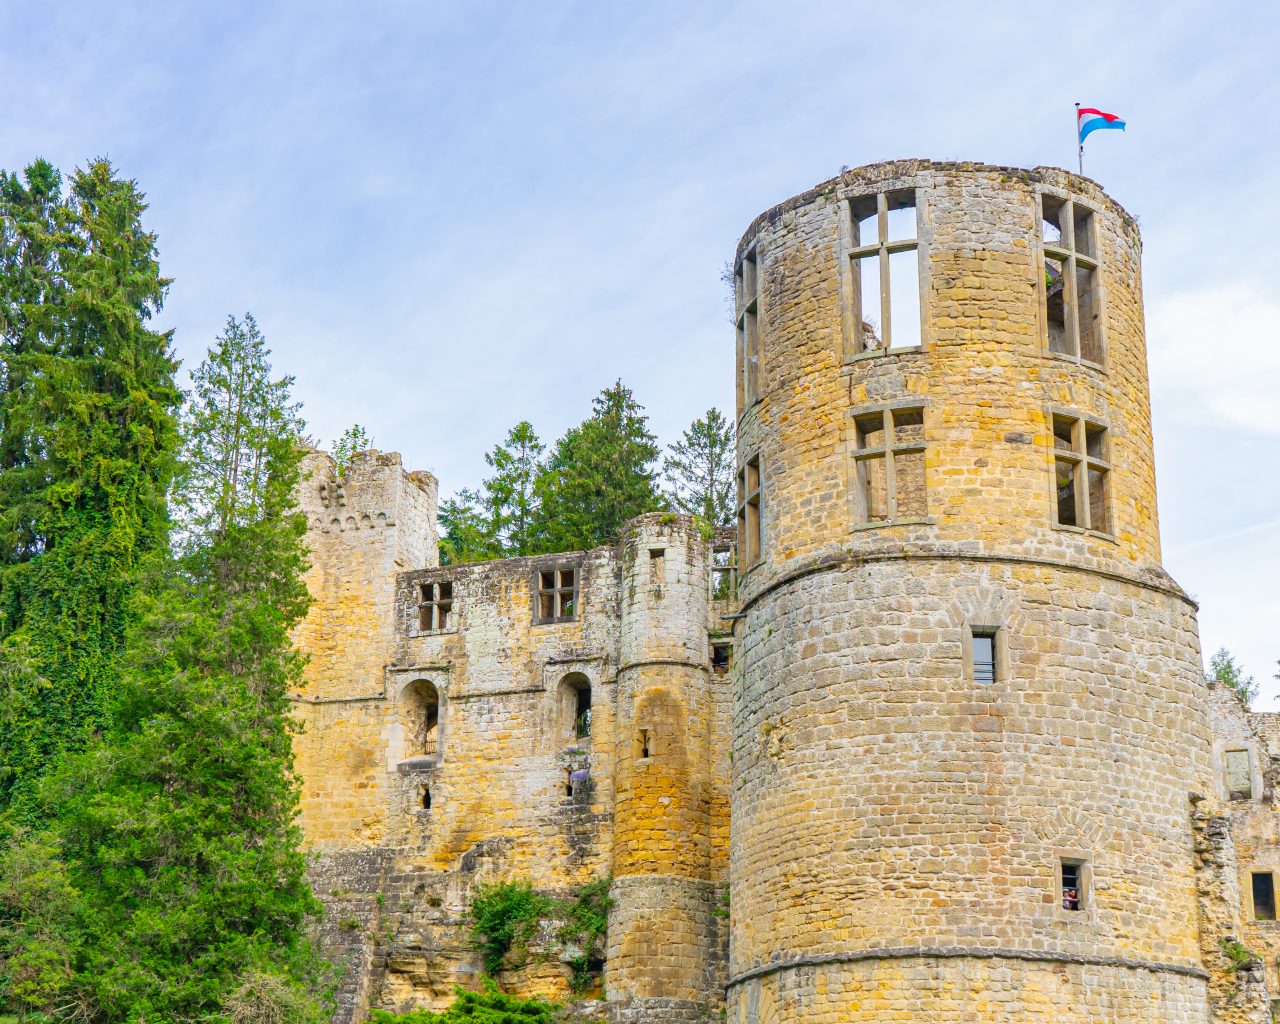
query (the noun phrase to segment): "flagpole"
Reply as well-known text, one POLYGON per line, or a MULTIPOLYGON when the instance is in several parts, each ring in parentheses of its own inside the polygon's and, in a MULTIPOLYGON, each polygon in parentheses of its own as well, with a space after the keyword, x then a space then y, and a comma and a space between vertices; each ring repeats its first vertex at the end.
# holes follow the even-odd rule
POLYGON ((1083 177, 1083 144, 1079 137, 1079 122, 1080 102, 1075 102, 1076 114, 1076 136, 1078 147, 1078 162, 1079 174, 1083 177))

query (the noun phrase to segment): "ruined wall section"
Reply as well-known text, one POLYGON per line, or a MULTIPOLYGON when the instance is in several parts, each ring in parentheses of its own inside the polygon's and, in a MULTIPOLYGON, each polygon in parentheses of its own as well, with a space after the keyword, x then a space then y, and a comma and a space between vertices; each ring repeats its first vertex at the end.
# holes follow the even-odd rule
POLYGON ((724 811, 727 773, 722 751, 711 753, 717 709, 724 710, 725 675, 711 673, 708 627, 710 545, 690 519, 655 513, 628 523, 621 542, 621 638, 619 662, 615 832, 613 866, 616 903, 610 919, 606 994, 630 1020, 691 1020, 720 1005, 723 988, 723 939, 717 913, 723 876, 723 851, 713 852, 713 839, 724 836, 712 823, 724 811))
POLYGON ((1252 888, 1254 872, 1271 875, 1273 887, 1280 886, 1280 819, 1277 784, 1280 779, 1280 714, 1252 712, 1231 688, 1211 684, 1210 698, 1214 775, 1211 788, 1197 802, 1195 819, 1201 863, 1200 894, 1204 909, 1204 958, 1213 975, 1215 1022, 1269 1022, 1272 1008, 1280 1009, 1280 921, 1255 904, 1252 888), (1240 950, 1234 962, 1223 945, 1238 942, 1249 955, 1248 961, 1240 950), (1240 772, 1240 756, 1247 760, 1247 770, 1240 772))
POLYGON ((1208 1012, 1188 792, 1208 787, 1210 742, 1194 607, 1160 567, 1140 290, 1140 244, 1133 220, 1089 181, 1058 171, 904 161, 856 169, 758 217, 738 248, 757 265, 760 398, 739 409, 738 461, 760 460, 763 555, 742 577, 735 704, 729 1019, 744 1024, 787 1021, 976 1020, 1202 1024, 1208 1012), (847 350, 851 205, 914 194, 921 317, 920 344, 904 351, 847 350), (1046 279, 1040 220, 1040 201, 1074 200, 1094 215, 1105 366, 1049 351, 1044 320, 1046 279), (1111 529, 1090 531, 1056 523, 1055 413, 1105 424, 1111 529), (884 443, 859 437, 860 417, 907 409, 905 439, 923 467, 924 508, 890 521, 867 516, 861 463, 884 443), (1064 861, 1085 866, 1087 901, 1082 911, 1064 909, 1057 875, 1064 861), (996 679, 976 678, 970 640, 981 631, 995 636, 996 679))

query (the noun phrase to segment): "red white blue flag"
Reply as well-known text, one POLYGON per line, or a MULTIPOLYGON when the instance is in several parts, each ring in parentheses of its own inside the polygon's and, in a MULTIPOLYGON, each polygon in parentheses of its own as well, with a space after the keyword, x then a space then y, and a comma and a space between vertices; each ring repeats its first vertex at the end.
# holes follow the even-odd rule
POLYGON ((1102 111, 1095 108, 1078 108, 1078 123, 1079 141, 1082 145, 1086 137, 1095 130, 1104 129, 1115 129, 1124 130, 1126 126, 1125 121, 1121 120, 1118 115, 1102 111))

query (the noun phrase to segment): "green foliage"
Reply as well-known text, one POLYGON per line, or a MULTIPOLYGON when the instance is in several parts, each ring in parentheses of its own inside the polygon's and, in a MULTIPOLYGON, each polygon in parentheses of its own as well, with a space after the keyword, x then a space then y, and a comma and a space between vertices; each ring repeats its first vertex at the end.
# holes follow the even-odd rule
POLYGON ((653 468, 660 453, 642 410, 629 390, 619 380, 593 401, 593 415, 578 426, 570 429, 556 444, 536 485, 540 505, 537 530, 546 551, 580 550, 615 542, 626 520, 663 507, 653 468))
POLYGON ((671 446, 663 464, 663 471, 667 486, 668 499, 675 508, 713 526, 723 527, 732 525, 735 515, 734 490, 736 461, 734 426, 714 407, 684 431, 682 439, 671 446))
POLYGON ((482 511, 482 496, 474 490, 464 489, 454 497, 443 501, 439 508, 440 550, 441 563, 446 565, 485 560, 502 556, 501 545, 497 538, 491 518, 482 511))
POLYGON ((502 968, 504 961, 511 952, 521 957, 537 931, 540 920, 551 913, 555 905, 549 899, 536 892, 529 881, 521 880, 478 887, 470 908, 473 936, 481 952, 486 973, 493 974, 502 968))
POLYGON ((1238 664, 1226 648, 1222 646, 1210 659, 1210 677, 1213 681, 1234 691, 1247 706, 1257 697, 1259 690, 1258 685, 1252 676, 1245 676, 1242 665, 1238 664))
POLYGON ((22 177, 0 172, 0 654, 9 688, 6 741, 0 749, 0 805, 21 820, 34 821, 34 795, 43 772, 108 725, 117 694, 119 657, 130 620, 129 595, 140 559, 167 543, 166 501, 177 438, 175 411, 180 399, 168 334, 148 329, 170 283, 159 275, 155 236, 142 228, 145 199, 134 182, 120 178, 106 160, 99 160, 74 173, 64 193, 62 176, 44 160, 31 165, 22 177))
POLYGON ((1261 958, 1237 939, 1225 938, 1221 940, 1221 947, 1229 962, 1226 970, 1230 973, 1234 973, 1240 970, 1253 967, 1261 962, 1261 958))
POLYGON ((556 904, 555 912, 564 922, 556 935, 559 942, 577 948, 577 952, 568 960, 572 971, 571 985, 575 993, 582 993, 590 988, 596 977, 595 965, 602 959, 600 945, 607 931, 608 913, 614 901, 610 896, 612 878, 603 878, 582 886, 573 899, 556 904))
POLYGON ((545 448, 529 421, 522 421, 509 431, 505 440, 484 457, 487 463, 496 473, 484 481, 485 505, 489 513, 491 530, 504 557, 515 557, 539 553, 535 530, 541 505, 535 484, 544 470, 542 458, 545 448))
POLYGON ((370 1014, 371 1024, 552 1024, 559 1006, 536 999, 518 999, 500 992, 491 980, 485 978, 485 991, 480 993, 457 989, 454 1003, 446 1010, 439 1013, 418 1009, 401 1015, 375 1009, 370 1014))
MULTIPOLYGON (((296 440, 302 426, 289 399, 289 379, 272 379, 266 347, 248 316, 242 325, 233 320, 193 377, 193 395, 181 428, 187 471, 179 476, 175 505, 184 512, 182 542, 176 558, 159 551, 147 561, 134 598, 116 714, 104 734, 57 765, 40 789, 47 833, 25 862, 56 857, 59 867, 44 869, 42 887, 59 891, 57 919, 41 932, 27 910, 0 922, 0 948, 34 950, 29 935, 39 935, 45 963, 59 962, 58 974, 32 974, 53 988, 32 994, 74 1008, 85 1018, 111 1021, 215 1018, 267 1024, 320 1020, 324 1012, 312 993, 325 991, 325 969, 304 934, 308 920, 320 910, 306 883, 290 737, 289 690, 300 684, 302 663, 289 638, 306 611, 304 518, 293 506, 302 452, 296 440)), ((0 864, 0 890, 27 891, 31 874, 0 864)), ((11 955, 4 972, 11 988, 18 979, 11 955)))
POLYGON ((331 453, 335 461, 339 477, 343 476, 352 457, 357 453, 371 449, 373 445, 372 439, 366 430, 360 424, 354 424, 347 428, 335 443, 331 453))

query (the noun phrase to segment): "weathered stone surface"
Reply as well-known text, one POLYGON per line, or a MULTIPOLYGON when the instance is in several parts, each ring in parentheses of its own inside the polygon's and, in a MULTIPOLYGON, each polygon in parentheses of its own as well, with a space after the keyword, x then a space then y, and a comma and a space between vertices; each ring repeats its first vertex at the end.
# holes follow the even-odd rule
MULTIPOLYGON (((752 258, 757 398, 739 412, 739 461, 760 458, 761 557, 742 577, 736 600, 713 600, 712 546, 690 520, 658 513, 630 522, 616 548, 439 568, 433 477, 403 472, 396 454, 362 453, 339 482, 327 458, 314 455, 301 500, 311 525, 315 606, 299 635, 312 660, 297 706, 304 831, 317 856, 312 877, 330 909, 321 937, 344 964, 343 1020, 358 1020, 369 1006, 438 1008, 480 975, 465 916, 477 884, 523 876, 552 896, 610 875, 615 899, 604 956, 604 999, 574 1003, 569 1018, 631 1024, 703 1020, 723 1009, 733 1024, 885 1022, 1264 1024, 1279 984, 1280 924, 1255 919, 1250 872, 1280 870, 1280 723, 1205 685, 1193 604, 1161 568, 1136 223, 1092 182, 1064 171, 906 160, 852 170, 757 217, 738 249, 752 258), (849 204, 915 191, 922 341, 912 351, 850 351, 849 204), (1040 195, 1092 210, 1103 358, 1096 364, 1050 351, 1040 195), (1054 416, 1105 425, 1109 493, 1087 509, 1108 527, 1090 532, 1056 524, 1054 416), (561 569, 575 574, 574 614, 540 622, 538 577, 561 569), (902 427, 894 475, 859 474, 855 454, 883 443, 885 421, 902 427), (977 681, 970 649, 972 632, 998 630, 996 681, 977 681), (1084 864, 1084 909, 1062 908, 1062 861, 1084 864), (422 589, 453 595, 446 629, 423 629, 422 589), (591 686, 590 737, 575 734, 580 686, 591 686), (733 638, 733 670, 712 668, 711 641, 733 638), (1249 751, 1249 794, 1236 753, 1234 786, 1226 782, 1227 752, 1249 751), (877 522, 867 509, 893 504, 901 521, 877 522)), ((511 991, 568 998, 568 957, 546 921, 525 960, 507 963, 498 980, 511 991)))

